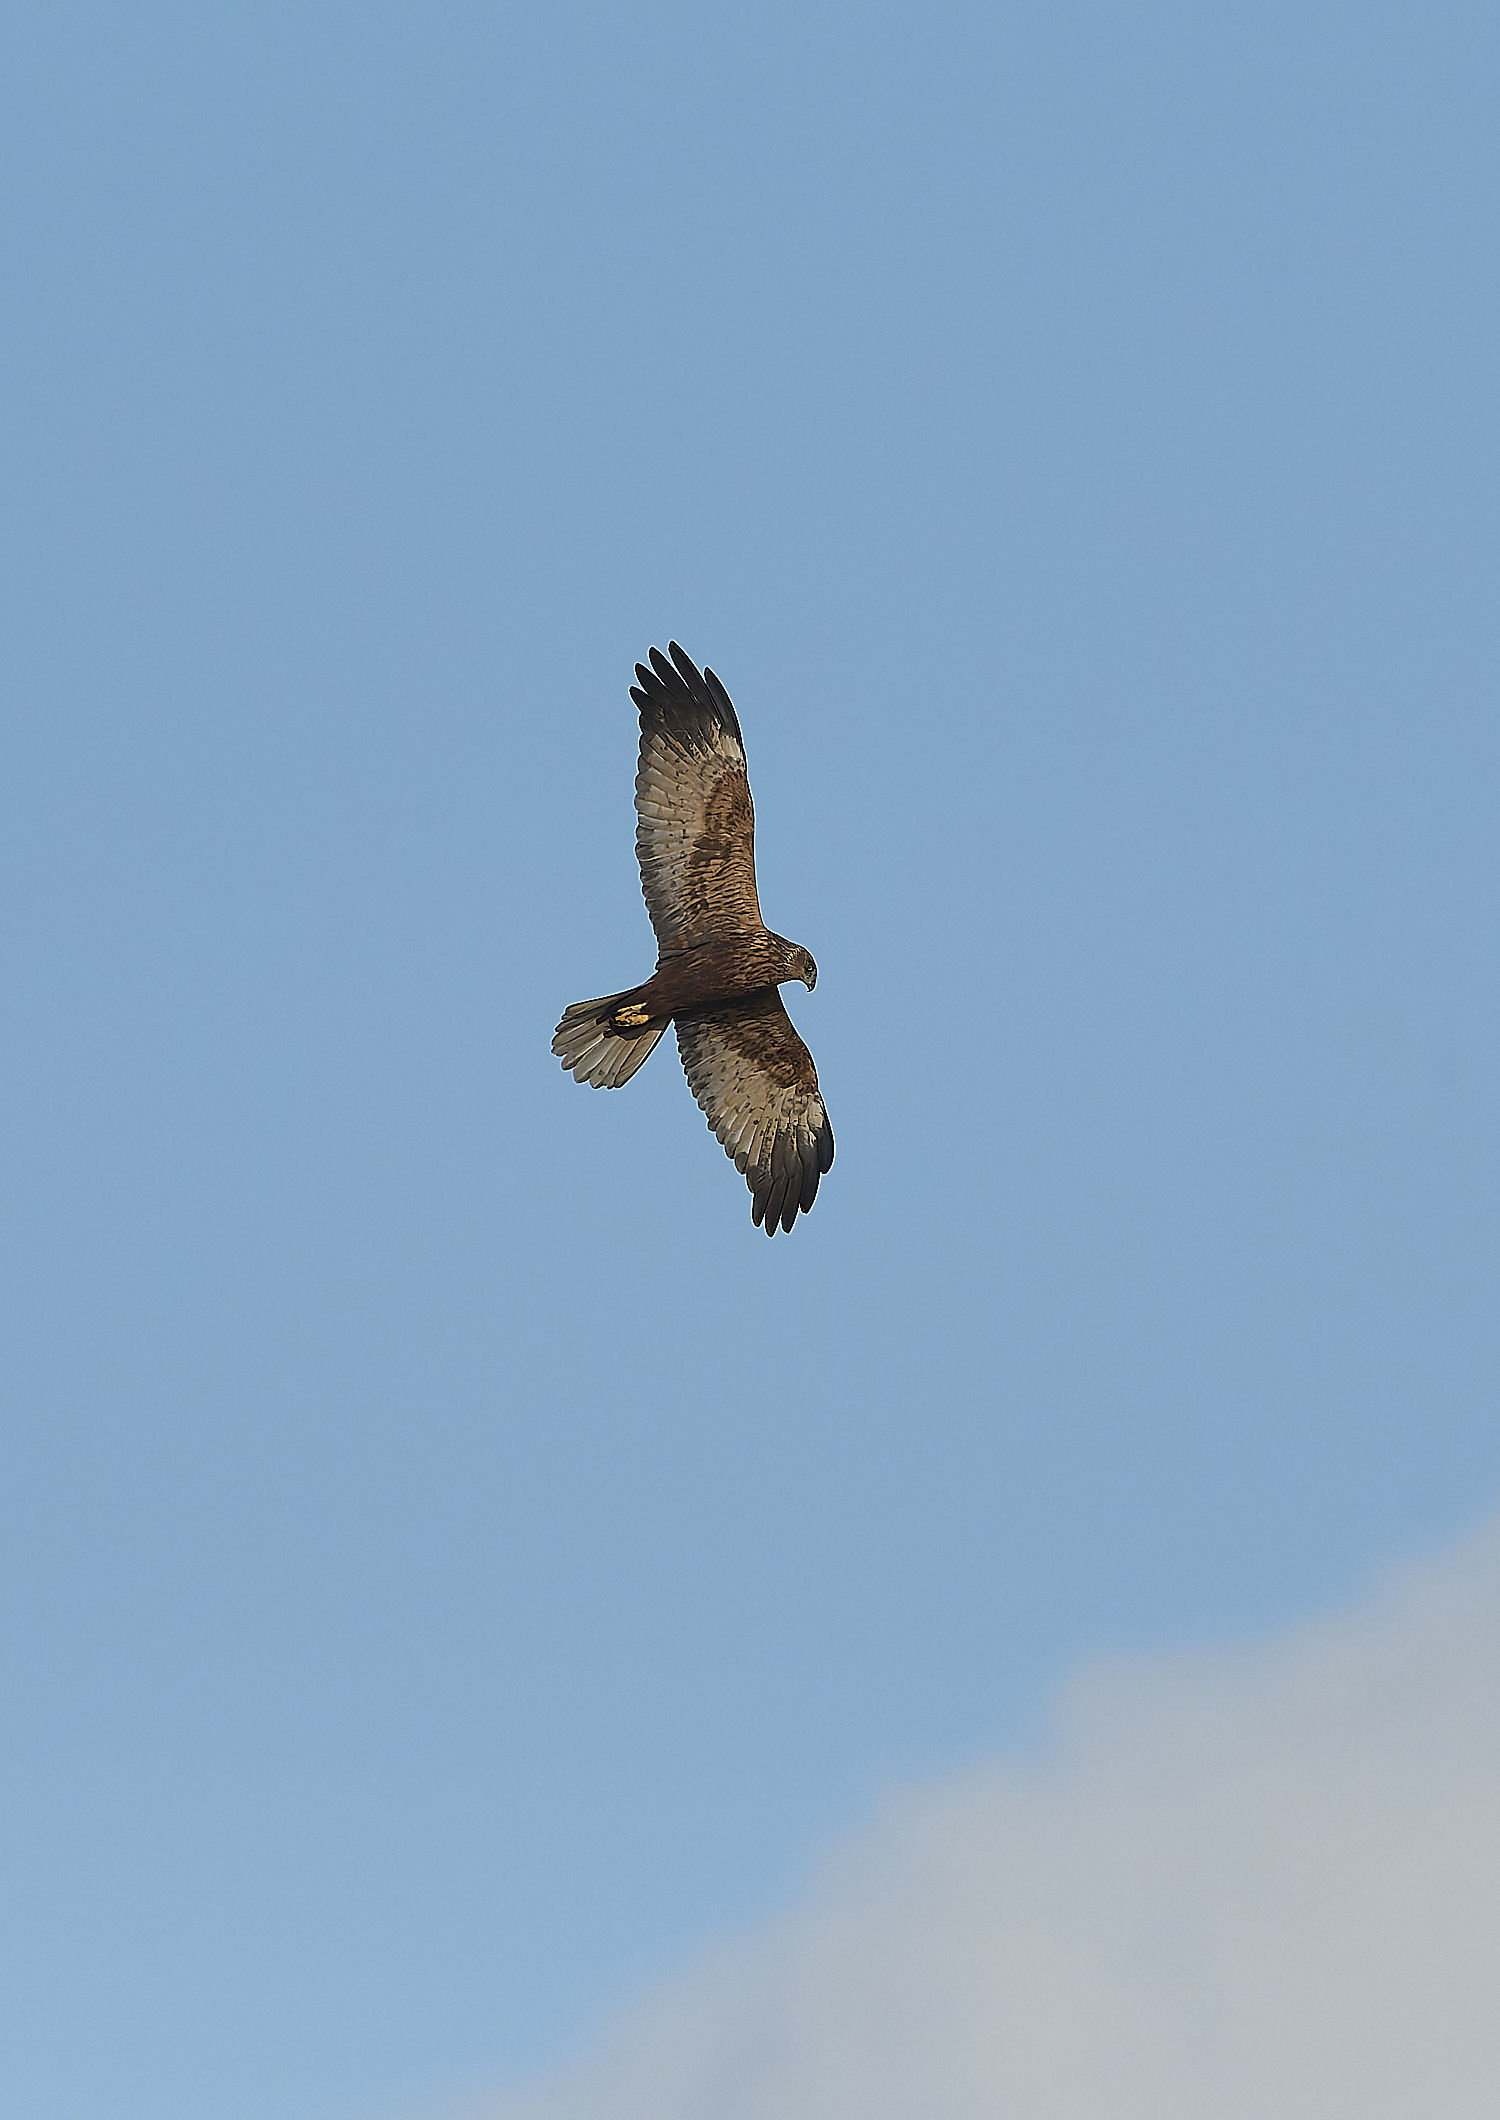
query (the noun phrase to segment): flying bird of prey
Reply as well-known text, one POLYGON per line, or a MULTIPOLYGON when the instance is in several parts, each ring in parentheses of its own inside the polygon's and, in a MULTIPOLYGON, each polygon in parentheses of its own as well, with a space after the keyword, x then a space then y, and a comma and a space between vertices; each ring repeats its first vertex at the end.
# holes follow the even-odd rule
POLYGON ((686 1076, 708 1124, 746 1179, 753 1197, 752 1220, 771 1236, 810 1209, 835 1150, 811 1055, 787 1016, 777 988, 790 979, 814 987, 817 969, 810 953, 764 926, 755 886, 753 810, 740 728, 729 696, 713 671, 699 669, 675 642, 669 659, 653 647, 630 692, 640 712, 641 738, 636 788, 637 850, 645 899, 659 947, 656 973, 644 985, 567 1008, 551 1046, 575 1079, 594 1088, 619 1088, 635 1073, 673 1022, 686 1076))

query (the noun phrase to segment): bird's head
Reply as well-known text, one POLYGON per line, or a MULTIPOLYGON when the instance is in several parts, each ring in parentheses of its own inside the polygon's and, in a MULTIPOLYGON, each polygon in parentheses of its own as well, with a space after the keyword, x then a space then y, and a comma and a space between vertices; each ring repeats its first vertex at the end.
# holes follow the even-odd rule
POLYGON ((790 976, 801 981, 810 991, 814 988, 817 977, 817 968, 811 953, 801 945, 790 945, 788 951, 788 962, 790 976))

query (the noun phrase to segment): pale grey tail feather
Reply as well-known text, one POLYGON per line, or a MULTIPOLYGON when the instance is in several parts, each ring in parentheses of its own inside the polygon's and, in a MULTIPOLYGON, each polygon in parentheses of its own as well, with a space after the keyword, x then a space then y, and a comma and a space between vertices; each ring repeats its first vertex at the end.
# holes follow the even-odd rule
POLYGON ((608 1017, 620 994, 572 1005, 565 1011, 552 1042, 552 1050, 577 1081, 591 1087, 621 1087, 645 1061, 668 1026, 670 1018, 653 1019, 634 1035, 620 1035, 610 1028, 608 1017))

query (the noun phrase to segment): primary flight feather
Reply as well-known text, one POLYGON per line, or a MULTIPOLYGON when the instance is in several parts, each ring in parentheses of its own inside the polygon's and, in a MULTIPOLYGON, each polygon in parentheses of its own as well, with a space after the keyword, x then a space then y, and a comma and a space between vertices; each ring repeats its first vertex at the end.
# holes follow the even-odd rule
POLYGON ((754 818, 739 722, 727 693, 712 670, 700 670, 675 642, 666 657, 653 647, 631 690, 641 720, 636 843, 646 904, 658 942, 658 969, 646 984, 566 1009, 551 1048, 577 1080, 593 1087, 621 1087, 648 1057, 670 1022, 674 1023, 685 1074, 710 1126, 750 1185, 753 1221, 772 1235, 809 1210, 835 1150, 811 1055, 790 1021, 777 988, 788 980, 814 987, 817 969, 808 951, 765 928, 759 909, 754 864, 754 818))

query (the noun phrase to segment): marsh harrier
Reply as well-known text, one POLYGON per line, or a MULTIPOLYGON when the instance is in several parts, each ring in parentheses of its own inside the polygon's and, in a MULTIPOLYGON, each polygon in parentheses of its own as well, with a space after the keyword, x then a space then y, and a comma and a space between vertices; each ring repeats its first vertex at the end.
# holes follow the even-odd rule
POLYGON ((710 1127, 747 1180, 753 1197, 752 1220, 771 1236, 810 1209, 835 1149, 811 1056, 786 1014, 777 987, 794 979, 813 989, 817 969, 809 952, 766 928, 760 915, 754 865, 754 818, 740 727, 724 685, 671 642, 669 659, 653 647, 630 692, 640 712, 641 738, 636 788, 637 848, 643 891, 660 950, 652 979, 623 993, 574 1004, 565 1011, 551 1045, 566 1070, 591 1087, 619 1088, 635 1073, 673 1022, 687 1079, 710 1127))

